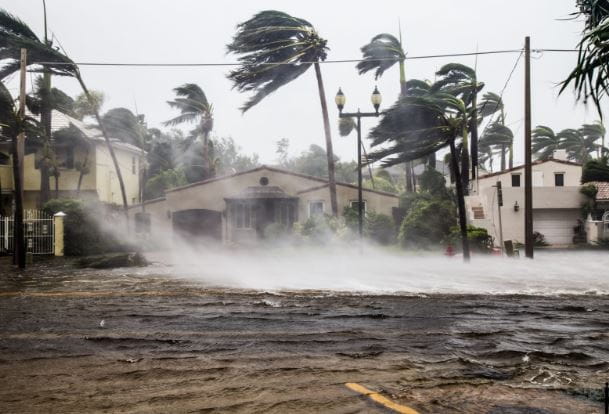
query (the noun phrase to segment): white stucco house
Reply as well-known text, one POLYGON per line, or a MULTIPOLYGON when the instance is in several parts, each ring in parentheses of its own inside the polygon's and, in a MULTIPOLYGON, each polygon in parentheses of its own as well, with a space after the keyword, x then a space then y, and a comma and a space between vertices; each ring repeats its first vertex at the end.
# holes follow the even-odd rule
MULTIPOLYGON (((546 242, 553 246, 567 246, 572 244, 576 225, 581 224, 581 208, 586 198, 580 193, 581 183, 582 165, 556 157, 557 153, 554 159, 534 162, 532 168, 533 202, 533 229, 544 236, 546 242)), ((472 183, 473 188, 466 200, 468 224, 485 228, 494 239, 497 247, 500 243, 500 213, 503 233, 503 239, 524 243, 524 165, 499 172, 483 175, 472 183), (498 208, 497 182, 501 182, 503 197, 503 206, 498 208)))

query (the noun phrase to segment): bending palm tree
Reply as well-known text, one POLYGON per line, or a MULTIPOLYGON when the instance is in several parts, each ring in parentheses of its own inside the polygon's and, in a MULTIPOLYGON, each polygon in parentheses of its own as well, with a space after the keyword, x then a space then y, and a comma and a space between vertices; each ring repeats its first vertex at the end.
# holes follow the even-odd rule
POLYGON ((172 107, 181 110, 179 115, 163 123, 166 126, 175 126, 184 123, 190 123, 197 122, 198 126, 194 133, 201 133, 203 146, 203 167, 202 178, 206 179, 212 176, 211 172, 210 153, 209 149, 210 143, 209 137, 210 133, 213 128, 213 106, 209 103, 203 90, 196 84, 188 83, 173 89, 177 96, 175 100, 166 102, 172 107))
POLYGON ((602 122, 599 121, 592 124, 584 124, 580 130, 580 131, 585 138, 594 142, 601 140, 601 144, 597 148, 597 157, 599 158, 605 155, 608 150, 605 146, 605 137, 606 131, 602 122))
POLYGON ((319 36, 312 24, 307 21, 278 11, 269 10, 257 13, 249 20, 238 25, 236 34, 227 48, 229 52, 239 55, 240 67, 230 72, 228 76, 237 90, 255 93, 243 106, 242 111, 246 111, 258 103, 265 97, 305 73, 313 65, 315 69, 324 125, 332 215, 337 216, 338 210, 336 191, 334 157, 328 113, 324 87, 319 63, 327 58, 327 41, 319 36))
POLYGON ((65 55, 39 40, 35 34, 26 24, 3 9, 0 9, 0 57, 6 62, 0 69, 0 80, 20 69, 20 49, 27 49, 27 62, 28 66, 44 64, 45 73, 61 76, 69 76, 77 79, 85 95, 95 110, 95 117, 98 123, 112 159, 119 182, 125 215, 128 220, 128 203, 123 179, 118 162, 107 132, 98 110, 94 105, 95 100, 87 88, 76 64, 65 55))
POLYGON ((480 138, 480 148, 499 148, 501 156, 501 171, 506 170, 506 152, 509 152, 509 168, 513 168, 513 139, 514 137, 511 129, 502 124, 501 122, 497 121, 487 127, 480 138))
POLYGON ((459 215, 459 219, 463 248, 464 259, 469 261, 469 244, 467 237, 466 218, 463 187, 460 175, 463 171, 459 167, 459 158, 457 150, 456 141, 462 134, 469 122, 469 115, 465 103, 460 99, 450 94, 442 93, 437 93, 417 97, 411 96, 402 97, 395 105, 384 113, 378 126, 373 129, 370 135, 373 140, 372 146, 386 146, 369 154, 371 161, 382 161, 382 165, 387 167, 401 163, 421 158, 448 146, 450 148, 452 172, 455 178, 459 215))
MULTIPOLYGON (((375 71, 375 79, 381 77, 387 69, 391 68, 397 61, 399 64, 400 96, 406 96, 408 92, 408 88, 405 73, 405 60, 406 54, 402 46, 401 35, 399 40, 391 34, 383 33, 372 38, 370 42, 362 47, 363 60, 359 62, 356 66, 360 75, 367 73, 373 70, 375 71)), ((406 178, 406 191, 411 192, 415 190, 413 166, 412 162, 405 163, 406 178)))
POLYGON ((598 145, 594 143, 598 139, 597 136, 584 136, 580 130, 572 129, 565 129, 558 134, 558 136, 561 140, 560 145, 561 148, 566 150, 568 158, 572 160, 583 164, 591 159, 591 155, 590 154, 598 150, 598 145))
POLYGON ((561 149, 561 137, 555 134, 553 130, 549 127, 540 125, 536 127, 532 132, 532 144, 531 149, 534 154, 536 154, 537 159, 542 160, 547 160, 551 158, 556 150, 561 149))
POLYGON ((478 162, 478 109, 477 96, 479 91, 484 87, 484 83, 477 81, 477 76, 475 70, 464 65, 456 63, 449 63, 441 68, 436 74, 440 78, 433 86, 432 90, 437 90, 458 96, 465 104, 468 109, 468 115, 470 120, 464 127, 462 144, 463 146, 461 163, 463 172, 462 177, 465 192, 468 193, 469 185, 469 174, 470 162, 468 136, 471 131, 471 177, 475 179, 478 162))

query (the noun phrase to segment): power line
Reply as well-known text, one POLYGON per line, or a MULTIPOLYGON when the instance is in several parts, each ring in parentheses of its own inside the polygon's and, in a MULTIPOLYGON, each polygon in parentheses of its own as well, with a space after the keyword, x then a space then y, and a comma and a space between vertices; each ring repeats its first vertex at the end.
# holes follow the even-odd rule
MULTIPOLYGON (((108 66, 121 67, 221 67, 226 67, 241 66, 243 63, 233 62, 220 63, 216 62, 206 63, 164 63, 160 62, 150 63, 124 62, 76 62, 72 63, 54 62, 40 62, 40 65, 69 66, 74 64, 78 66, 93 66, 104 67, 108 66)), ((441 58, 502 54, 522 53, 522 49, 507 49, 503 50, 496 50, 476 52, 455 53, 412 56, 406 56, 405 60, 417 60, 441 58)), ((350 63, 357 63, 363 61, 399 61, 394 58, 381 58, 377 59, 349 59, 329 60, 317 62, 313 61, 309 61, 294 63, 290 62, 268 63, 260 63, 260 65, 279 65, 312 64, 316 63, 325 64, 350 63)), ((576 52, 579 50, 573 49, 534 49, 531 51, 537 53, 550 52, 576 52)))

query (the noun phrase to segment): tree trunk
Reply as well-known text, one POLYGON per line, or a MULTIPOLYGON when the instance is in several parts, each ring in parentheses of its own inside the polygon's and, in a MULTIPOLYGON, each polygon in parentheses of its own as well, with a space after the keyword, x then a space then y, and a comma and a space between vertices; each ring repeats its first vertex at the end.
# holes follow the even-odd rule
POLYGON ((13 263, 18 265, 21 269, 25 268, 25 248, 23 226, 23 192, 20 161, 18 153, 18 135, 14 135, 12 138, 13 174, 14 179, 15 205, 13 226, 14 244, 13 263))
POLYGON ((314 65, 318 86, 322 112, 326 144, 326 148, 328 167, 328 176, 330 196, 331 206, 333 216, 338 216, 338 209, 336 189, 335 169, 332 140, 327 106, 323 82, 319 63, 317 61, 314 65))
POLYGON ((405 170, 406 192, 410 193, 413 192, 412 181, 412 171, 410 167, 411 163, 410 161, 409 161, 405 163, 405 170))
POLYGON ((463 258, 466 263, 470 260, 470 254, 469 241, 467 237, 467 227, 465 207, 464 196, 461 179, 461 175, 458 164, 458 156, 456 152, 454 139, 450 139, 451 164, 453 173, 455 177, 455 182, 457 197, 457 201, 459 218, 459 222, 462 242, 463 258))
POLYGON ((416 192, 417 178, 416 176, 414 162, 411 162, 410 165, 412 181, 412 187, 414 192, 416 192))
POLYGON ((477 92, 474 92, 472 104, 472 121, 470 126, 471 132, 471 176, 474 180, 476 177, 478 165, 478 133, 477 110, 477 92))
POLYGON ((86 96, 94 111, 96 119, 100 127, 108 149, 112 159, 119 182, 123 204, 124 213, 128 224, 129 221, 128 208, 128 204, 124 182, 116 156, 106 129, 101 119, 98 108, 95 105, 95 103, 79 73, 77 73, 76 76, 86 96))
POLYGON ((469 166, 470 168, 469 156, 468 133, 467 126, 465 125, 462 132, 463 136, 462 137, 461 168, 461 179, 463 190, 464 195, 469 195, 469 166))
POLYGON ((82 163, 80 172, 76 191, 77 195, 79 195, 81 190, 82 183, 85 173, 87 167, 90 150, 87 143, 87 149, 83 163, 82 163))
POLYGON ((506 167, 506 149, 505 144, 502 144, 501 147, 501 171, 505 171, 506 167))
POLYGON ((49 163, 51 156, 50 151, 52 128, 52 106, 50 101, 51 99, 51 75, 47 72, 43 72, 43 83, 41 91, 41 122, 43 129, 43 145, 41 161, 39 165, 40 173, 40 192, 39 207, 41 208, 50 198, 50 172, 49 163))
POLYGON ((400 96, 402 97, 406 96, 406 83, 405 68, 405 64, 403 59, 399 61, 400 81, 400 96))
POLYGON ((508 164, 510 169, 513 168, 513 139, 509 146, 509 164, 508 164))
POLYGON ((436 152, 434 152, 429 155, 427 164, 431 169, 436 170, 437 159, 437 155, 436 152))
POLYGON ((55 197, 56 199, 59 198, 59 175, 55 175, 55 197))

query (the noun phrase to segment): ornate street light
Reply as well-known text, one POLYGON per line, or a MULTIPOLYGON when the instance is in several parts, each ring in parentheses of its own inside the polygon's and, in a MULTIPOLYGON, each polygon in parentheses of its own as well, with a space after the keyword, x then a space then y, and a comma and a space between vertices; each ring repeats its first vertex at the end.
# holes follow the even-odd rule
POLYGON ((382 97, 376 85, 373 92, 371 95, 371 102, 376 112, 361 112, 358 108, 358 111, 353 113, 342 113, 347 98, 340 87, 335 97, 335 102, 339 111, 339 118, 349 118, 353 117, 357 119, 356 127, 357 131, 357 137, 358 185, 358 223, 360 240, 363 236, 363 219, 364 215, 363 204, 362 183, 361 146, 361 117, 378 117, 380 114, 379 109, 382 102, 382 97))

